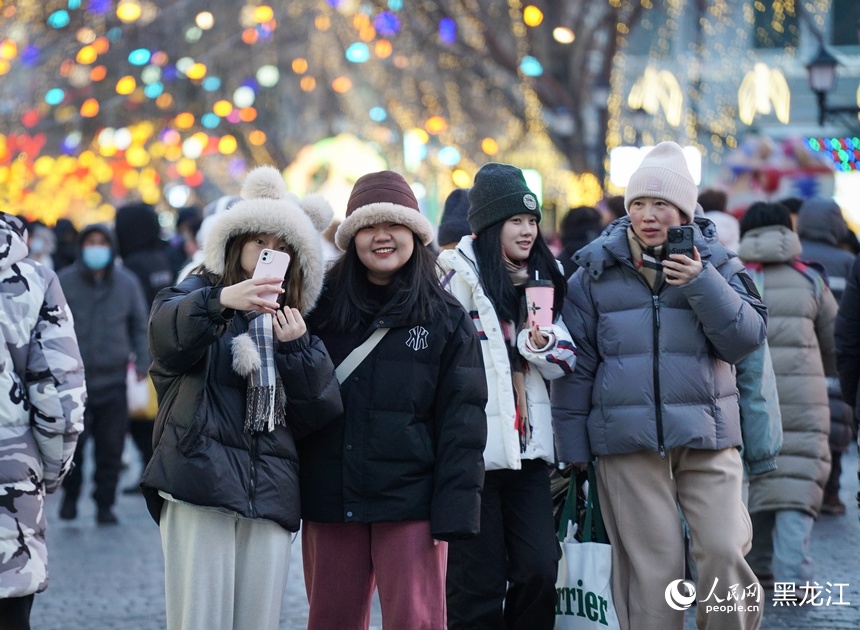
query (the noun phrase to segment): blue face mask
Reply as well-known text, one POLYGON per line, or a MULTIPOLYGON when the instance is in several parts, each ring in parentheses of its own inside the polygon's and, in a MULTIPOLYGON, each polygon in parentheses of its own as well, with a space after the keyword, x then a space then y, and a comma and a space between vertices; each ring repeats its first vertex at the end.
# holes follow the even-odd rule
POLYGON ((112 257, 112 253, 110 247, 99 245, 85 247, 82 251, 82 260, 85 266, 91 270, 96 271, 101 270, 107 267, 111 261, 112 257))

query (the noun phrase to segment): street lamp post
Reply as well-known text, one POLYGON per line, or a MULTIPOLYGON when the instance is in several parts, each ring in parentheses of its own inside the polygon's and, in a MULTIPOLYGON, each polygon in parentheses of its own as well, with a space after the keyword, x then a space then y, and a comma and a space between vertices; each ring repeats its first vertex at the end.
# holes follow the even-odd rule
POLYGON ((816 55, 806 66, 810 89, 815 93, 817 100, 819 125, 823 126, 830 115, 846 115, 855 117, 853 125, 857 125, 856 117, 860 112, 860 106, 841 106, 833 107, 827 105, 827 94, 835 87, 836 79, 836 68, 840 63, 825 47, 822 42, 816 55))

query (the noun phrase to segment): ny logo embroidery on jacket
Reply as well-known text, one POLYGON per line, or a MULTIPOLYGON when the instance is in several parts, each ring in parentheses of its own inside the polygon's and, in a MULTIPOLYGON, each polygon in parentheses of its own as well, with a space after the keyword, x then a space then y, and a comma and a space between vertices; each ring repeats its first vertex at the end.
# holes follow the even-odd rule
POLYGON ((427 339, 428 331, 421 326, 416 326, 409 330, 409 337, 406 342, 406 345, 410 346, 415 351, 428 348, 427 339))

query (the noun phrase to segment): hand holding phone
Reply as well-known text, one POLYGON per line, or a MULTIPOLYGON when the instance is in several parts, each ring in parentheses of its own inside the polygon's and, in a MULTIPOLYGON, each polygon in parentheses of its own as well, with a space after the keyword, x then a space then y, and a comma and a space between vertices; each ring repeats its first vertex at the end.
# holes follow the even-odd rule
POLYGON ((692 226, 686 225, 684 226, 673 226, 668 228, 667 233, 667 255, 676 254, 682 254, 693 259, 693 247, 694 231, 692 226))
MULTIPOLYGON (((288 253, 276 250, 264 249, 260 253, 252 279, 275 277, 286 279, 286 275, 291 261, 291 257, 288 253)), ((279 294, 272 292, 260 293, 261 298, 274 302, 278 301, 279 294)))

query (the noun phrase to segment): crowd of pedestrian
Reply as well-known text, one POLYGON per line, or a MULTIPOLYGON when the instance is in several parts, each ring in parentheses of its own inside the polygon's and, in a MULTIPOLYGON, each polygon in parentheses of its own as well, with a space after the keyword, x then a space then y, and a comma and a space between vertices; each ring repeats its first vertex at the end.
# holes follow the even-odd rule
MULTIPOLYGON (((0 630, 26 630, 34 595, 47 587, 44 496, 62 487, 58 518, 77 519, 86 442, 94 444, 93 499, 99 526, 120 525, 114 506, 127 435, 139 453, 143 477, 125 492, 141 493, 160 532, 164 562, 168 629, 277 628, 290 562, 291 543, 300 526, 309 629, 367 629, 373 593, 378 591, 385 629, 550 629, 556 625, 559 558, 556 479, 574 483, 591 464, 612 553, 612 599, 622 630, 682 629, 684 612, 666 604, 665 589, 688 572, 700 594, 720 585, 801 585, 817 578, 810 545, 814 520, 845 515, 839 482, 842 456, 855 441, 860 402, 860 252, 836 202, 826 199, 766 201, 752 204, 740 219, 726 213, 725 192, 697 189, 678 144, 664 141, 646 155, 621 196, 566 212, 558 246, 544 239, 540 202, 519 168, 492 162, 480 168, 470 189, 455 189, 445 201, 438 232, 423 214, 408 182, 394 171, 373 172, 356 180, 339 224, 322 197, 292 195, 278 170, 264 165, 249 172, 238 194, 178 211, 175 235, 166 241, 155 206, 135 201, 117 208, 114 224, 45 226, 0 213, 0 411, 0 630), (290 258, 284 276, 259 273, 257 263, 269 251, 290 258), (688 230, 692 248, 681 253, 670 247, 670 232, 688 230), (133 386, 154 397, 151 406, 130 411, 133 386), (546 304, 535 302, 532 286, 551 292, 546 304)), ((716 612, 697 607, 697 627, 755 629, 761 625, 761 606, 716 612)))

